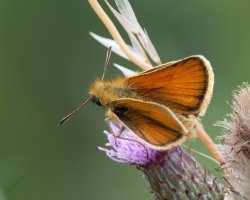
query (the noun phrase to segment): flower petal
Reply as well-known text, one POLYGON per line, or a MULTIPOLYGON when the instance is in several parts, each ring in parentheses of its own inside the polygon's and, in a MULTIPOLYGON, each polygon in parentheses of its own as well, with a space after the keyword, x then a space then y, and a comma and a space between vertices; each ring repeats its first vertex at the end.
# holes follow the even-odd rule
POLYGON ((124 75, 126 77, 130 77, 136 75, 137 73, 133 71, 122 66, 115 63, 114 62, 114 66, 120 70, 124 75))
POLYGON ((158 64, 162 63, 161 62, 160 58, 157 53, 145 29, 143 31, 143 29, 140 25, 128 0, 115 0, 116 4, 118 8, 119 12, 116 11, 108 2, 109 1, 105 1, 108 6, 114 15, 124 28, 132 41, 133 48, 136 48, 144 58, 146 62, 149 62, 147 56, 144 51, 145 48, 145 50, 153 61, 158 64), (130 36, 134 34, 134 37, 130 36), (137 42, 134 41, 136 40, 137 42))
MULTIPOLYGON (((109 47, 111 46, 112 48, 112 52, 113 52, 124 58, 128 60, 128 58, 123 52, 120 48, 118 44, 113 40, 100 36, 92 32, 88 33, 95 39, 99 42, 104 46, 108 48, 109 47)), ((132 48, 131 46, 130 48, 132 48)))

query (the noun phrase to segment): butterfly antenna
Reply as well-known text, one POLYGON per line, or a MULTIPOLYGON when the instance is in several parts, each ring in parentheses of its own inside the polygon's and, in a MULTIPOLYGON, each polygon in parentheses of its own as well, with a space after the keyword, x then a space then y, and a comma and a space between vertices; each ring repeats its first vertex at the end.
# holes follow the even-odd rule
POLYGON ((70 119, 78 110, 88 102, 91 98, 90 96, 86 101, 81 104, 73 111, 67 115, 58 122, 58 125, 61 125, 70 119))
POLYGON ((112 50, 112 47, 110 46, 107 51, 106 56, 105 64, 104 69, 103 76, 102 74, 102 79, 100 80, 104 80, 104 78, 106 71, 110 58, 112 50))

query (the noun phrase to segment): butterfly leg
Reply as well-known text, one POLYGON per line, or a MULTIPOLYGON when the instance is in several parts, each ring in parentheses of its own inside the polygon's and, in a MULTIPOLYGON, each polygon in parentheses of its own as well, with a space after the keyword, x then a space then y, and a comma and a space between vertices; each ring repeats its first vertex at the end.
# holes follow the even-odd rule
POLYGON ((137 142, 139 144, 145 149, 147 158, 149 158, 149 155, 148 150, 144 144, 135 139, 126 138, 121 136, 123 131, 124 131, 126 127, 122 125, 120 126, 122 127, 120 127, 118 132, 115 134, 113 132, 113 134, 115 138, 115 143, 117 147, 117 138, 124 140, 130 141, 133 142, 137 142))
MULTIPOLYGON (((116 147, 118 147, 118 143, 117 138, 124 140, 131 141, 131 142, 135 142, 141 145, 145 150, 147 158, 149 158, 149 155, 148 150, 144 144, 135 139, 126 138, 121 136, 123 131, 124 131, 126 127, 122 125, 121 125, 117 133, 115 133, 115 132, 111 130, 112 134, 114 138, 116 147)), ((110 119, 108 118, 105 119, 106 123, 109 123, 110 119)))
POLYGON ((147 147, 142 143, 135 139, 132 139, 119 136, 115 136, 120 139, 129 141, 138 143, 139 144, 145 149, 147 159, 149 159, 149 153, 147 147))
POLYGON ((121 135, 124 130, 125 130, 125 126, 121 125, 121 127, 120 127, 118 132, 116 133, 116 137, 122 136, 121 135))
MULTIPOLYGON (((120 136, 125 129, 125 127, 123 125, 117 124, 113 122, 116 127, 119 128, 118 132, 115 133, 112 129, 111 127, 110 130, 110 131, 112 134, 114 138, 115 142, 115 146, 118 147, 117 137, 120 136)), ((105 118, 105 121, 110 128, 110 122, 113 121, 108 117, 109 118, 105 118)))
POLYGON ((125 130, 125 128, 122 124, 118 131, 119 132, 115 133, 112 131, 112 132, 115 142, 116 147, 118 147, 118 146, 117 138, 119 138, 124 130, 125 130))

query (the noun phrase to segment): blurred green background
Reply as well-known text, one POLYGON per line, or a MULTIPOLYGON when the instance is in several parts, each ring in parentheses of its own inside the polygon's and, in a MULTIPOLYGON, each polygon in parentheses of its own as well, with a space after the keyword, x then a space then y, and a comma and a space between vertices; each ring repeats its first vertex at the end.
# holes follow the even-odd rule
MULTIPOLYGON (((42 0, 0 0, 0 84, 1 92, 0 105, 1 109, 0 156, 0 200, 63 200, 100 199, 118 200, 139 199, 152 199, 148 191, 148 186, 141 173, 131 166, 115 163, 108 158, 96 148, 105 144, 106 140, 102 132, 106 127, 104 121, 104 111, 98 107, 88 104, 71 120, 62 127, 57 126, 58 120, 82 101, 87 98, 88 87, 94 79, 102 74, 106 49, 92 39, 89 35, 89 31, 108 37, 110 36, 87 2, 82 0, 42 0)), ((132 5, 142 26, 146 28, 163 62, 179 59, 194 54, 202 54, 209 59, 214 69, 215 77, 215 88, 213 98, 206 115, 202 120, 207 130, 213 138, 219 134, 220 129, 212 125, 218 120, 222 120, 224 115, 230 111, 230 106, 226 103, 231 101, 231 92, 244 81, 249 81, 250 65, 250 22, 249 1, 237 1, 233 0, 223 1, 212 0, 208 1, 175 1, 171 0, 159 1, 146 1, 133 1, 132 5)), ((107 74, 109 78, 117 76, 121 73, 110 65, 115 62, 135 70, 135 66, 113 54, 107 74)), ((199 157, 202 164, 206 164, 212 171, 215 166, 208 160, 199 157)), ((191 143, 197 149, 206 153, 205 149, 197 140, 191 143)))

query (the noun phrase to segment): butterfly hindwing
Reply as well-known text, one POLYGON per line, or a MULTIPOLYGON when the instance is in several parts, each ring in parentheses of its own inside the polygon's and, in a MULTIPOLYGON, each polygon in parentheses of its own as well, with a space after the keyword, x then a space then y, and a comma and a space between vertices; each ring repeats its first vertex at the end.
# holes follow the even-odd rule
POLYGON ((161 65, 152 69, 141 73, 136 76, 131 77, 127 79, 127 83, 131 89, 135 91, 145 99, 162 104, 170 108, 175 112, 186 116, 189 115, 195 115, 195 116, 204 114, 209 103, 211 98, 213 87, 214 78, 212 69, 208 60, 202 56, 193 56, 182 60, 169 63, 161 65))
POLYGON ((119 121, 126 127, 132 131, 149 144, 157 148, 162 148, 166 149, 167 147, 180 142, 186 138, 187 132, 186 128, 182 124, 173 112, 168 108, 159 104, 151 102, 147 102, 139 100, 127 98, 122 98, 111 102, 109 107, 119 121))

